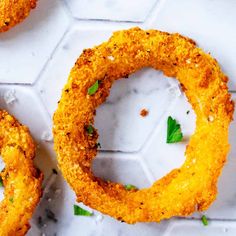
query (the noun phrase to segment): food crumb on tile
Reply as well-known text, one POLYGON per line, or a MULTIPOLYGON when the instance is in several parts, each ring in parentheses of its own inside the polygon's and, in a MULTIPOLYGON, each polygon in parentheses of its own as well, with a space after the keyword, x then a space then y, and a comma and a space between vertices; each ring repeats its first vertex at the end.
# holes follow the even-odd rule
POLYGON ((140 114, 142 117, 146 117, 149 113, 149 111, 148 110, 144 108, 144 110, 143 108, 140 112, 140 114))
POLYGON ((5 103, 9 105, 14 103, 14 101, 15 103, 17 99, 15 93, 17 92, 13 89, 12 89, 10 90, 9 90, 5 92, 3 98, 4 96, 4 99, 5 103))
POLYGON ((41 139, 46 142, 52 142, 53 141, 53 137, 51 132, 47 131, 44 131, 41 136, 41 139))
POLYGON ((97 224, 98 223, 101 222, 104 218, 104 216, 102 215, 97 215, 95 220, 97 224))

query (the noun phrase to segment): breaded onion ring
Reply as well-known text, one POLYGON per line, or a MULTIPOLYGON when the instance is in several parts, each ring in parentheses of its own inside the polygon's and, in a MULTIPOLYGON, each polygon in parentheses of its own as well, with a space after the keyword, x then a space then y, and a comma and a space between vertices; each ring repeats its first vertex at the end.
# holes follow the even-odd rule
POLYGON ((0 0, 0 32, 4 32, 8 30, 26 18, 29 14, 31 9, 35 8, 36 6, 36 1, 38 0, 0 0))
POLYGON ((228 128, 233 115, 234 106, 227 88, 227 78, 222 72, 216 60, 196 46, 193 40, 177 34, 171 34, 154 30, 145 31, 137 28, 115 32, 109 41, 93 48, 84 50, 72 69, 57 109, 54 115, 54 127, 55 149, 57 153, 60 168, 64 176, 77 195, 77 200, 93 208, 127 223, 159 221, 174 216, 186 216, 197 210, 206 210, 216 197, 217 191, 217 181, 229 150, 228 137, 228 128), (104 102, 109 93, 110 87, 115 80, 129 75, 144 67, 151 67, 163 71, 166 76, 176 77, 181 84, 197 116, 196 129, 190 140, 185 153, 186 159, 181 168, 172 170, 169 174, 154 183, 150 188, 127 191, 122 184, 105 181, 94 176, 91 170, 91 163, 97 152, 97 131, 88 134, 88 126, 94 123, 95 109, 104 102), (89 95, 88 90, 99 81, 98 91, 89 95))
POLYGON ((0 153, 5 163, 5 168, 1 175, 4 185, 4 198, 0 204, 0 235, 16 235, 18 236, 25 235, 29 228, 30 228, 29 221, 42 194, 41 185, 43 176, 41 172, 34 167, 33 160, 35 156, 35 147, 27 127, 23 126, 14 118, 5 111, 0 111, 0 153))

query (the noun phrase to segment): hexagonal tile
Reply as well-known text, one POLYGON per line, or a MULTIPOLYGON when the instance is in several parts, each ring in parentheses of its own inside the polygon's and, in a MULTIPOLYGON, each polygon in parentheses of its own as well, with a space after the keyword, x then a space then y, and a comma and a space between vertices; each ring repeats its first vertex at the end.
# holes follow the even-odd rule
POLYGON ((96 157, 93 163, 93 171, 95 175, 103 179, 121 183, 125 185, 126 184, 130 184, 134 185, 139 188, 145 188, 150 186, 151 184, 147 178, 142 166, 138 160, 138 155, 126 154, 118 153, 110 152, 112 153, 107 152, 103 153, 103 152, 96 157))
POLYGON ((1 56, 0 61, 0 83, 33 83, 36 79, 45 64, 50 58, 52 52, 62 37, 68 25, 68 18, 60 1, 58 0, 49 0, 51 1, 42 0, 38 1, 38 5, 36 9, 32 11, 30 15, 26 20, 9 31, 0 35, 0 52, 1 56))
MULTIPOLYGON (((98 129, 100 134, 99 143, 100 141, 103 150, 115 150, 131 152, 139 150, 149 135, 159 122, 161 117, 166 109, 175 98, 173 91, 173 83, 171 79, 167 79, 159 72, 152 69, 144 69, 132 75, 128 80, 116 81, 111 91, 111 94, 107 100, 108 101, 98 108, 95 125, 98 129), (140 116, 140 111, 144 108, 149 110, 149 115, 145 117, 140 116)), ((37 85, 39 91, 48 110, 52 114, 56 107, 63 87, 66 82, 69 72, 71 68, 82 49, 93 46, 95 43, 102 42, 108 38, 111 32, 110 30, 93 31, 87 30, 72 30, 66 37, 59 47, 48 67, 37 85)))
POLYGON ((158 8, 152 15, 150 19, 147 23, 148 27, 155 28, 165 31, 173 32, 177 32, 194 39, 206 52, 210 52, 219 62, 221 64, 224 71, 230 78, 230 90, 236 90, 236 62, 235 58, 236 52, 236 32, 231 23, 235 21, 235 15, 236 1, 208 1, 200 0, 196 1, 192 0, 181 0, 179 1, 165 0, 160 9, 158 8))
POLYGON ((146 145, 142 151, 142 157, 144 161, 148 166, 155 179, 159 179, 171 171, 172 169, 180 167, 184 161, 185 157, 184 156, 185 149, 189 139, 190 135, 194 132, 195 124, 195 114, 183 93, 182 95, 178 97, 162 118, 162 119, 158 127, 153 134, 149 139, 146 145), (180 124, 184 137, 184 141, 179 143, 171 144, 166 144, 167 126, 167 122, 168 116, 170 116, 177 120, 180 124))
MULTIPOLYGON (((74 193, 65 182, 62 176, 58 174, 51 185, 48 192, 44 194, 44 196, 31 222, 32 227, 27 235, 31 236, 39 235, 45 234, 48 235, 55 235, 61 236, 65 235, 70 236, 74 236, 78 229, 80 235, 96 235, 100 236, 109 235, 125 235, 129 236, 136 235, 142 230, 144 236, 155 235, 158 233, 163 233, 168 226, 168 222, 164 221, 159 224, 153 223, 139 223, 134 226, 119 222, 108 216, 104 215, 81 204, 76 202, 74 193), (73 205, 76 204, 89 211, 94 213, 92 217, 74 216, 73 211, 73 205), (49 210, 54 214, 56 219, 53 220, 47 213, 49 210)), ((130 161, 129 168, 122 158, 127 156, 120 156, 114 155, 115 163, 118 164, 118 173, 116 169, 115 174, 125 174, 126 179, 132 180, 140 186, 145 182, 145 177, 139 165, 134 162, 130 161), (141 182, 135 181, 135 177, 142 181, 141 182), (123 166, 127 170, 130 172, 122 170, 123 166), (120 159, 122 163, 118 163, 120 159)), ((107 154, 98 156, 98 163, 101 159, 105 158, 108 163, 103 169, 110 172, 110 175, 100 173, 101 176, 109 176, 113 178, 113 174, 109 170, 110 162, 107 154)), ((114 180, 123 180, 116 176, 114 180)), ((94 165, 100 165, 99 163, 94 165)))
POLYGON ((143 0, 138 0, 134 1, 134 0, 129 1, 121 0, 95 0, 91 1, 81 0, 66 0, 68 6, 74 17, 81 19, 91 19, 121 21, 143 22, 150 12, 154 6, 157 0, 151 0, 147 1, 143 0))
POLYGON ((120 80, 115 82, 111 90, 111 93, 106 102, 97 109, 97 114, 95 120, 95 127, 97 127, 100 135, 99 138, 99 142, 100 142, 103 150, 116 150, 130 152, 139 150, 159 123, 166 110, 174 100, 175 98, 171 93, 169 80, 164 77, 161 73, 153 69, 144 69, 130 76, 128 80, 120 80), (140 113, 142 109, 146 109, 149 113, 146 117, 142 117, 140 113))
MULTIPOLYGON (((168 225, 168 222, 163 222, 159 224, 151 223, 148 224, 144 223, 139 223, 134 226, 122 223, 115 220, 110 217, 88 208, 82 204, 76 203, 74 193, 65 182, 62 176, 59 174, 53 177, 55 177, 45 194, 32 220, 32 228, 28 235, 33 235, 37 232, 53 235, 57 232, 57 235, 75 235, 71 232, 76 232, 79 226, 81 235, 85 235, 94 234, 102 236, 107 234, 116 236, 118 231, 120 235, 136 235, 141 229, 144 230, 144 235, 151 235, 160 232, 164 232, 168 225), (73 216, 73 205, 77 204, 86 209, 93 212, 95 216, 89 217, 73 216), (48 210, 54 213, 56 219, 50 219, 47 214, 48 210), (85 223, 88 227, 82 227, 85 223)), ((105 152, 107 153, 99 153, 93 164, 93 170, 95 175, 108 180, 120 182, 124 184, 131 183, 138 187, 147 187, 151 184, 146 177, 141 165, 138 162, 139 157, 131 154, 111 153, 105 152)))
POLYGON ((9 113, 13 115, 23 124, 29 127, 31 133, 37 146, 37 151, 35 161, 36 165, 43 171, 46 179, 51 172, 52 168, 56 167, 55 157, 55 153, 53 151, 52 143, 45 139, 44 134, 46 132, 51 132, 49 117, 46 112, 40 101, 29 87, 27 88, 20 86, 10 86, 0 85, 0 105, 1 109, 6 109, 9 113))
POLYGON ((179 221, 174 221, 169 227, 164 236, 187 236, 192 235, 190 236, 208 235, 221 236, 223 235, 228 236, 232 236, 236 234, 236 223, 231 221, 209 221, 209 225, 207 227, 203 226, 202 222, 201 221, 181 220, 177 220, 179 221))

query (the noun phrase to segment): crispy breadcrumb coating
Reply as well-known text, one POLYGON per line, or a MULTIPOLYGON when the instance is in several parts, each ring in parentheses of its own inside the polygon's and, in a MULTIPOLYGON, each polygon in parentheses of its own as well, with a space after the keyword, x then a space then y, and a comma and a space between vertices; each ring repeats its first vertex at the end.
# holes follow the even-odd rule
POLYGON ((77 195, 77 200, 93 208, 127 223, 160 221, 174 216, 187 216, 197 210, 206 210, 215 199, 217 192, 217 181, 229 151, 228 136, 228 130, 232 117, 234 106, 227 88, 227 79, 216 60, 196 46, 194 41, 177 33, 171 34, 154 30, 145 31, 138 28, 115 32, 108 41, 91 49, 84 50, 72 69, 57 109, 54 115, 54 139, 60 169, 66 179, 77 195), (126 77, 144 67, 152 67, 163 72, 167 76, 176 77, 179 81, 196 114, 196 129, 190 140, 185 153, 186 158, 185 162, 180 168, 172 170, 169 174, 158 180, 149 188, 127 191, 122 184, 105 181, 94 176, 91 170, 91 163, 97 152, 97 134, 95 129, 92 136, 88 134, 85 128, 88 124, 94 124, 95 109, 106 100, 113 82, 121 77, 126 77), (88 89, 99 80, 99 87, 95 94, 88 96, 88 89))
POLYGON ((36 1, 38 0, 0 0, 0 32, 4 32, 7 31, 14 26, 19 23, 26 18, 29 14, 31 9, 35 8, 36 6, 36 1))
POLYGON ((25 235, 29 228, 30 228, 29 221, 40 199, 42 193, 41 189, 41 185, 43 177, 42 173, 34 167, 33 160, 35 156, 35 146, 27 127, 23 126, 14 118, 5 111, 0 111, 0 153, 5 163, 5 167, 1 175, 4 185, 4 198, 0 204, 0 235, 17 236, 25 235))

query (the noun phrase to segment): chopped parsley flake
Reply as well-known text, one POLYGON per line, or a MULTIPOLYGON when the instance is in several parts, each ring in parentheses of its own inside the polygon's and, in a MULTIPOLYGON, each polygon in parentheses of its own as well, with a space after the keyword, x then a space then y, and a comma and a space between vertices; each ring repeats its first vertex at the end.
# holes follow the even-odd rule
POLYGON ((167 122, 167 138, 166 142, 169 143, 173 143, 180 142, 183 138, 183 133, 182 135, 180 124, 176 123, 178 122, 170 116, 169 115, 167 122))
POLYGON ((204 226, 207 226, 208 225, 208 221, 206 216, 204 214, 201 219, 204 226))
POLYGON ((91 136, 93 135, 94 131, 94 129, 92 125, 88 125, 86 128, 87 133, 91 136))
POLYGON ((1 177, 0 178, 0 187, 3 187, 3 181, 1 177))
POLYGON ((14 201, 13 197, 10 197, 9 200, 12 204, 14 201))
POLYGON ((74 215, 79 216, 91 216, 94 214, 90 212, 86 210, 85 210, 79 206, 78 205, 74 205, 74 215))
POLYGON ((130 191, 131 190, 135 190, 139 189, 135 186, 131 184, 128 184, 124 186, 126 190, 130 191))
POLYGON ((99 87, 99 81, 97 80, 92 86, 88 88, 88 95, 94 95, 97 91, 99 87))

